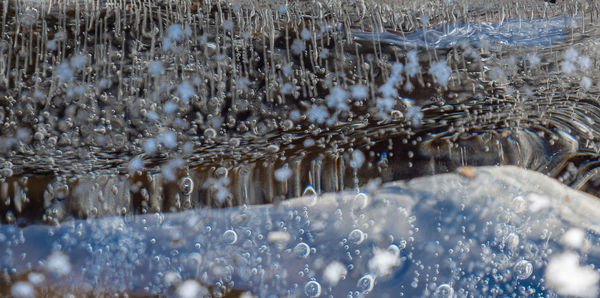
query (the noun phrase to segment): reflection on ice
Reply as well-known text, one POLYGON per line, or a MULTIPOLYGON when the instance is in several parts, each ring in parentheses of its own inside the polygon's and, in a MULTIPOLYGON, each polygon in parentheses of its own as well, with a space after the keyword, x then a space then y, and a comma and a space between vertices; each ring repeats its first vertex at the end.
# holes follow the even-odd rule
POLYGON ((214 210, 205 209, 176 213, 94 219, 66 222, 57 227, 35 225, 22 228, 12 225, 0 226, 0 263, 5 279, 12 279, 12 288, 1 293, 22 296, 51 290, 60 293, 96 293, 169 294, 185 297, 244 291, 263 297, 269 294, 284 295, 326 296, 401 293, 408 297, 419 296, 451 297, 460 296, 555 294, 587 296, 595 295, 600 274, 595 268, 600 264, 600 252, 595 248, 598 244, 600 202, 585 194, 572 190, 541 174, 513 167, 483 167, 471 169, 473 175, 446 174, 387 184, 360 195, 352 193, 330 193, 317 198, 303 198, 286 201, 276 205, 251 206, 214 210), (543 199, 545 208, 533 208, 543 199))

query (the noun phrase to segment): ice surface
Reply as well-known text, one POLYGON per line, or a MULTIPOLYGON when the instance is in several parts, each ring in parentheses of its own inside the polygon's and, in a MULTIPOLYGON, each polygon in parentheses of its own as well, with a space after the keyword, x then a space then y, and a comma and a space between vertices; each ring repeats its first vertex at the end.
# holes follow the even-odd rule
POLYGON ((482 167, 471 169, 473 175, 446 174, 381 185, 364 194, 333 193, 290 200, 278 204, 213 210, 206 209, 177 213, 95 219, 66 222, 57 227, 37 225, 20 228, 14 225, 0 225, 0 268, 14 276, 30 272, 43 273, 45 278, 36 278, 35 284, 15 283, 14 292, 26 293, 26 287, 44 288, 50 285, 63 291, 83 291, 88 286, 99 293, 164 294, 185 297, 224 288, 248 291, 259 296, 275 295, 316 296, 370 293, 377 297, 402 294, 408 297, 437 295, 480 296, 574 295, 589 296, 597 293, 600 259, 599 243, 600 221, 600 201, 586 194, 572 190, 541 174, 514 167, 482 167))

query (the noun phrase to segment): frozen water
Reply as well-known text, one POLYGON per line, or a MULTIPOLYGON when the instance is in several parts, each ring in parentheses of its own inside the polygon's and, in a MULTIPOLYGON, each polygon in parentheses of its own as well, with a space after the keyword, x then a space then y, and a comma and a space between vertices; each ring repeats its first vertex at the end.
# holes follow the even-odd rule
MULTIPOLYGON (((355 193, 324 194, 316 202, 307 197, 285 201, 279 204, 214 210, 199 210, 168 214, 122 217, 66 222, 57 227, 34 225, 22 228, 12 225, 0 225, 0 249, 6 253, 0 258, 1 268, 15 273, 40 272, 47 274, 45 278, 35 278, 37 286, 55 285, 66 292, 87 284, 104 293, 125 291, 144 295, 169 293, 183 297, 205 293, 211 287, 243 289, 259 296, 276 295, 340 295, 353 291, 381 296, 385 293, 398 293, 407 296, 426 296, 449 297, 455 295, 491 296, 558 295, 595 296, 598 289, 600 256, 597 250, 575 245, 584 234, 593 247, 599 244, 600 225, 597 219, 600 203, 593 197, 570 189, 541 174, 513 167, 484 167, 473 169, 474 175, 445 174, 383 185, 369 194, 370 200, 363 208, 357 208, 355 193), (545 208, 524 211, 514 203, 514 198, 534 193, 545 200, 545 208), (570 251, 573 246, 581 247, 576 251, 570 251)), ((25 288, 15 282, 12 290, 26 293, 25 288)), ((537 201, 525 200, 525 204, 537 204, 537 201)))

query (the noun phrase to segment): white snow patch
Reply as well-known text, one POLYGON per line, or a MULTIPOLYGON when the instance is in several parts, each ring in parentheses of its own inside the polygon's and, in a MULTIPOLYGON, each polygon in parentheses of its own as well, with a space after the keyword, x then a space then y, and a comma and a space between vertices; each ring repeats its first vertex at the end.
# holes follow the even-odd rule
POLYGON ((292 43, 291 47, 292 53, 297 54, 295 55, 300 55, 306 48, 305 42, 299 39, 295 39, 292 43))
POLYGON ((535 213, 550 206, 550 201, 548 198, 538 194, 534 193, 531 193, 526 196, 526 199, 529 203, 528 207, 530 212, 535 213))
POLYGON ((364 162, 365 161, 365 157, 363 153, 359 150, 355 149, 352 153, 352 159, 350 163, 350 166, 356 169, 360 168, 364 162))
POLYGON ((308 118, 311 122, 315 122, 319 124, 320 124, 326 121, 329 116, 329 113, 326 107, 319 105, 312 105, 310 109, 307 112, 308 118))
POLYGON ((592 80, 588 77, 584 77, 586 76, 582 77, 580 84, 581 87, 587 90, 587 89, 591 88, 592 84, 592 80))
POLYGON ((561 254, 553 256, 546 267, 545 274, 547 285, 557 291, 559 295, 586 297, 596 297, 598 294, 598 282, 600 279, 600 274, 595 270, 590 267, 584 267, 579 265, 579 255, 573 252, 568 251, 561 254))
POLYGON ((577 62, 582 70, 586 70, 590 68, 592 64, 592 61, 589 56, 582 56, 577 59, 577 62))
POLYGON ((35 292, 33 287, 31 283, 27 282, 19 281, 13 284, 11 288, 11 293, 13 297, 18 298, 31 298, 35 297, 35 292))
POLYGON ((339 86, 334 86, 336 87, 332 88, 330 93, 326 98, 328 107, 333 108, 339 111, 340 110, 345 111, 349 110, 349 107, 346 101, 349 97, 349 93, 341 87, 339 86))
POLYGON ((352 95, 353 98, 357 99, 366 98, 368 95, 368 91, 369 91, 368 87, 358 84, 360 85, 355 85, 350 87, 352 95))
POLYGON ((292 170, 286 165, 274 171, 274 173, 275 179, 281 182, 288 180, 292 175, 292 170))
POLYGON ((51 272, 60 276, 62 276, 71 273, 71 264, 68 256, 59 251, 55 251, 48 257, 47 262, 47 269, 51 272))
POLYGON ((571 248, 581 248, 583 245, 585 238, 585 233, 582 229, 576 228, 572 228, 565 232, 561 238, 562 243, 571 248))
POLYGON ((408 62, 406 65, 405 70, 406 74, 410 77, 414 77, 420 70, 420 67, 419 62, 417 56, 417 51, 415 50, 414 50, 407 52, 408 62))
POLYGON ((328 284, 332 286, 336 286, 340 280, 345 279, 347 274, 347 270, 345 266, 340 262, 338 261, 334 261, 327 265, 327 266, 324 270, 323 275, 324 279, 328 284))
POLYGON ((161 76, 164 72, 164 68, 161 62, 159 61, 154 61, 150 63, 149 68, 149 72, 150 72, 152 76, 157 77, 161 76))
POLYGON ((189 101, 189 98, 195 95, 194 87, 192 85, 189 81, 183 81, 178 87, 177 92, 179 96, 186 105, 189 101))
POLYGON ((442 86, 447 86, 451 73, 451 70, 449 66, 447 66, 446 61, 440 61, 432 64, 428 72, 432 75, 437 83, 438 84, 442 86))
POLYGON ((394 268, 400 265, 400 259, 398 255, 388 250, 378 248, 374 248, 374 256, 368 261, 368 265, 369 271, 373 273, 377 276, 384 276, 390 274, 394 268))
POLYGON ((136 171, 141 170, 144 166, 142 159, 138 157, 134 157, 129 163, 129 170, 132 171, 136 171))
POLYGON ((144 140, 144 145, 143 143, 144 150, 147 155, 149 155, 155 152, 156 150, 157 144, 155 139, 151 138, 144 140))
POLYGON ((186 280, 179 285, 176 290, 176 296, 180 298, 193 298, 202 297, 209 294, 208 290, 202 286, 194 280, 186 280))

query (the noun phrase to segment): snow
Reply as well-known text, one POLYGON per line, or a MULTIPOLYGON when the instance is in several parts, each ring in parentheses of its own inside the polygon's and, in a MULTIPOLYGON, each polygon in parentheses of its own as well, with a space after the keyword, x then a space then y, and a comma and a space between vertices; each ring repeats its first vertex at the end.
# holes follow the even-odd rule
POLYGON ((527 58, 529 62, 530 66, 534 67, 538 65, 541 61, 541 59, 538 55, 534 53, 531 53, 527 55, 527 58))
POLYGON ((80 69, 84 67, 87 63, 88 61, 88 57, 85 55, 82 54, 72 57, 70 62, 72 67, 73 67, 76 69, 80 69))
POLYGON ((55 71, 55 73, 59 78, 61 82, 69 81, 73 80, 74 76, 73 70, 71 68, 68 63, 64 62, 59 65, 55 71))
POLYGON ((591 88, 592 84, 592 80, 588 77, 584 76, 585 77, 582 77, 580 84, 581 87, 586 90, 590 88, 591 88))
POLYGON ((144 165, 142 159, 138 157, 134 157, 129 163, 129 171, 137 171, 143 169, 144 165))
POLYGON ((577 63, 580 67, 583 70, 587 70, 591 67, 592 63, 592 61, 590 57, 588 56, 582 56, 577 58, 577 63))
POLYGON ((281 88, 280 90, 281 94, 285 95, 289 95, 293 93, 294 89, 291 83, 285 83, 281 88))
POLYGON ((571 47, 565 51, 564 56, 565 60, 571 62, 575 62, 577 59, 579 55, 578 51, 575 48, 571 47))
POLYGON ((299 39, 295 39, 292 43, 291 46, 291 50, 293 54, 300 55, 306 48, 305 42, 299 39))
POLYGON ((11 288, 11 293, 14 298, 32 298, 36 297, 34 289, 31 283, 27 282, 19 281, 13 284, 11 288))
POLYGON ((451 73, 451 70, 449 66, 447 66, 446 61, 440 61, 432 64, 428 72, 432 75, 436 82, 441 86, 447 86, 451 73))
POLYGON ((550 206, 550 202, 548 198, 544 196, 535 193, 531 193, 526 196, 526 199, 529 203, 528 207, 530 212, 535 213, 541 211, 541 210, 549 207, 550 206))
POLYGON ((276 180, 282 182, 288 180, 292 175, 292 170, 286 165, 274 171, 274 175, 276 180))
POLYGON ((177 169, 178 169, 184 166, 184 162, 183 159, 179 158, 175 158, 170 160, 161 166, 161 172, 167 181, 175 181, 177 178, 176 173, 177 169))
POLYGON ((46 266, 49 271, 56 275, 61 276, 71 273, 71 265, 68 256, 63 253, 59 251, 55 251, 48 257, 46 266))
POLYGON ((163 111, 168 114, 170 114, 174 112, 178 109, 178 105, 174 102, 173 101, 169 101, 165 103, 163 107, 163 111))
POLYGON ((157 147, 157 144, 156 140, 152 138, 147 138, 149 139, 144 140, 143 146, 144 148, 145 154, 149 155, 155 152, 157 147))
POLYGON ((336 86, 331 89, 330 93, 326 98, 328 107, 332 108, 339 111, 348 111, 349 107, 346 101, 349 97, 349 93, 341 87, 340 86, 336 86))
POLYGON ((414 127, 418 127, 421 123, 422 120, 424 116, 423 112, 421 111, 421 107, 417 106, 408 106, 406 110, 406 118, 409 119, 414 127))
POLYGON ((561 242, 567 246, 571 248, 581 248, 583 245, 585 238, 585 233, 582 229, 576 228, 572 228, 565 232, 561 238, 561 242))
POLYGON ((329 112, 328 112, 326 107, 319 105, 315 105, 313 104, 309 110, 307 112, 308 117, 309 121, 316 123, 321 124, 325 122, 329 116, 329 112))
POLYGON ((378 248, 374 248, 374 256, 369 260, 368 265, 369 271, 377 276, 384 276, 388 275, 392 272, 394 268, 400 265, 400 260, 398 255, 388 250, 378 248))
POLYGON ((184 81, 179 85, 177 89, 177 93, 180 98, 185 104, 189 104, 189 98, 195 95, 196 94, 193 85, 188 81, 184 81))
POLYGON ((331 286, 333 287, 337 285, 340 280, 345 279, 345 278, 347 274, 347 270, 345 266, 340 262, 339 261, 335 261, 328 264, 323 273, 324 280, 331 286))
POLYGON ((570 61, 566 60, 561 63, 561 71, 567 74, 569 74, 573 73, 576 69, 575 65, 570 61))
POLYGON ((150 63, 149 67, 149 71, 152 76, 157 77, 162 76, 160 75, 164 74, 164 68, 161 62, 159 61, 154 61, 150 63))
POLYGON ((208 290, 202 286, 195 280, 186 280, 179 285, 175 291, 176 297, 181 298, 194 298, 203 297, 209 294, 208 290))
POLYGON ((352 167, 357 169, 361 167, 366 159, 365 158, 364 154, 359 150, 355 149, 352 153, 352 159, 350 165, 352 167))
POLYGON ((596 297, 598 294, 598 282, 600 279, 600 274, 595 270, 590 267, 579 266, 579 255, 573 252, 568 251, 566 252, 552 256, 545 270, 545 276, 547 285, 557 291, 560 295, 584 297, 596 297))
POLYGON ((410 77, 413 77, 420 72, 420 65, 417 56, 417 52, 416 50, 412 50, 407 53, 408 60, 408 64, 407 62, 405 69, 406 74, 410 77))
POLYGON ((369 91, 368 87, 367 87, 363 85, 354 85, 350 87, 351 91, 352 98, 356 99, 360 99, 368 97, 368 91, 369 91))
POLYGON ((311 35, 310 31, 307 28, 303 28, 301 32, 301 38, 306 41, 307 40, 311 39, 311 35))
POLYGON ((175 132, 171 131, 167 131, 162 133, 157 137, 157 140, 168 148, 171 149, 175 148, 177 145, 177 138, 175 132))

